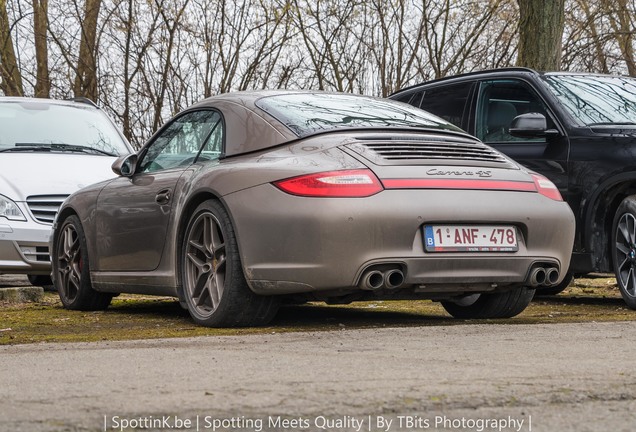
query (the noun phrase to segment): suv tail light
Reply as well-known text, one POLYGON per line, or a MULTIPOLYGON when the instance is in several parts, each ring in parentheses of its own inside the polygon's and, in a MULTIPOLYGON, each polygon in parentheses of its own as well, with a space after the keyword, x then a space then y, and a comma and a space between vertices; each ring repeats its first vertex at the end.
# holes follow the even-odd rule
POLYGON ((357 169, 355 170, 332 171, 299 176, 275 182, 274 185, 283 191, 293 195, 309 197, 366 197, 374 195, 382 191, 384 187, 370 169, 357 169))
POLYGON ((557 201, 564 201, 558 189, 555 184, 542 175, 535 174, 531 174, 537 190, 540 194, 557 201))

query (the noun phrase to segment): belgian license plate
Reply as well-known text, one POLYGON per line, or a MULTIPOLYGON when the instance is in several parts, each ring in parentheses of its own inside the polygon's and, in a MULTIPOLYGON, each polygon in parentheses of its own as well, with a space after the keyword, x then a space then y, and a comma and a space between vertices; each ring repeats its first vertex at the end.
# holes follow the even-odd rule
POLYGON ((425 250, 428 252, 513 252, 518 250, 517 231, 515 226, 503 225, 427 225, 424 228, 424 238, 425 250))

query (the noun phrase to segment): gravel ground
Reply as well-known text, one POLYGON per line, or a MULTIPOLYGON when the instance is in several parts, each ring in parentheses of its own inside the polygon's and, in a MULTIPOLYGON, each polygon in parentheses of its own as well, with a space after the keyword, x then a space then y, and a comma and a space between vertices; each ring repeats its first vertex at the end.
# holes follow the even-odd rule
POLYGON ((372 329, 138 341, 0 346, 0 401, 0 431, 65 431, 134 430, 168 430, 168 426, 180 426, 185 430, 200 430, 275 431, 431 430, 448 431, 633 431, 636 424, 636 371, 632 359, 636 358, 635 322, 593 323, 574 324, 496 325, 466 325, 372 329))

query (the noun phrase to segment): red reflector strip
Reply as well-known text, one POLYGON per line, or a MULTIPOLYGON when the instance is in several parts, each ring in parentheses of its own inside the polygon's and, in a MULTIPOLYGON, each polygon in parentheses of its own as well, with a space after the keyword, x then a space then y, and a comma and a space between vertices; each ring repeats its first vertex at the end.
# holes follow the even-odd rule
POLYGON ((532 182, 502 181, 496 180, 479 180, 457 179, 386 179, 382 181, 386 189, 456 189, 479 190, 501 190, 516 191, 537 192, 536 185, 532 182))

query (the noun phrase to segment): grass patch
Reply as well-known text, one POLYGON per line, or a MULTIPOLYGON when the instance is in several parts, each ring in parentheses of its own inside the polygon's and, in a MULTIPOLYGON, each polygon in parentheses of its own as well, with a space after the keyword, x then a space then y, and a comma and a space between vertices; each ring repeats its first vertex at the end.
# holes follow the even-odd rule
MULTIPOLYGON (((35 303, 11 304, 0 304, 0 345, 45 342, 87 342, 103 340, 118 340, 184 337, 207 335, 232 335, 281 332, 312 331, 325 331, 349 328, 362 328, 454 325, 469 322, 464 320, 456 320, 447 315, 440 304, 429 301, 385 301, 361 302, 343 306, 331 306, 320 303, 283 307, 270 327, 231 329, 212 329, 196 326, 187 314, 173 298, 126 295, 116 297, 107 311, 93 312, 70 311, 63 309, 57 294, 46 292, 43 301, 35 303)), ((614 279, 605 277, 586 279, 578 279, 563 293, 557 296, 537 298, 521 315, 509 320, 475 320, 470 322, 519 324, 606 321, 627 321, 636 320, 636 311, 629 310, 623 302, 614 279)))

